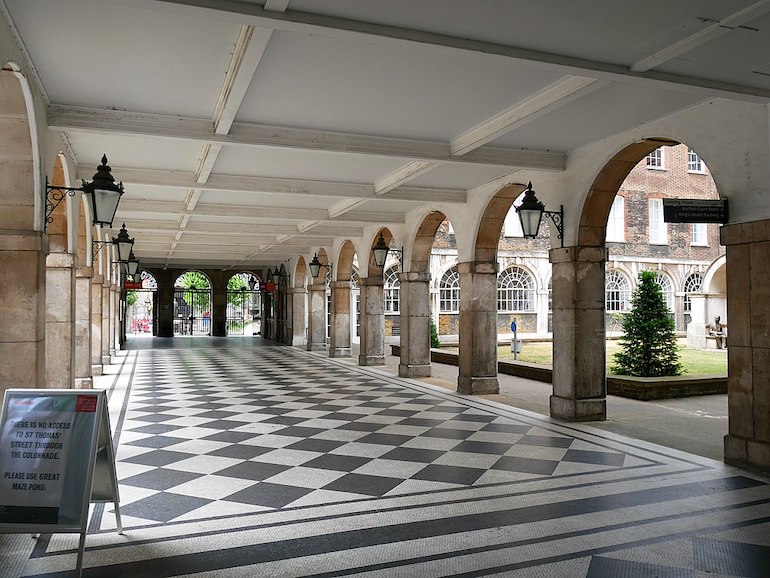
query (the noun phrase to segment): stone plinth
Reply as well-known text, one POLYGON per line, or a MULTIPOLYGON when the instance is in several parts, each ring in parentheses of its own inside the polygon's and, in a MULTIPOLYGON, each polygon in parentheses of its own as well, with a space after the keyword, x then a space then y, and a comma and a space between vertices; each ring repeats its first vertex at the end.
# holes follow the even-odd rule
POLYGON ((74 388, 89 389, 93 386, 91 360, 91 287, 92 267, 78 267, 75 276, 75 302, 74 347, 75 362, 74 369, 74 388))
POLYGON ((102 349, 102 314, 103 300, 102 296, 103 286, 103 275, 94 275, 91 279, 91 355, 92 376, 100 376, 103 372, 102 349))
POLYGON ((74 350, 75 314, 75 257, 68 253, 50 253, 46 258, 46 387, 71 389, 74 385, 74 372, 75 354, 74 350))

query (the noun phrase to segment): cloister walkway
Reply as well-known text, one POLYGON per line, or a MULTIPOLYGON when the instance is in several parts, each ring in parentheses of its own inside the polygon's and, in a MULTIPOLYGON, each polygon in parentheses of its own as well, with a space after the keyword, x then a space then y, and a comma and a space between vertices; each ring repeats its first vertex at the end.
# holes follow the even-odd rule
MULTIPOLYGON (((125 536, 117 536, 111 505, 92 507, 83 576, 250 576, 503 576, 596 577, 626 575, 709 576, 767 576, 770 557, 770 486, 764 478, 709 459, 581 424, 561 423, 545 416, 480 397, 460 396, 442 385, 398 378, 386 368, 359 367, 350 362, 250 338, 179 338, 133 341, 95 385, 109 392, 125 536)), ((75 563, 77 536, 42 536, 33 551, 28 537, 0 536, 4 576, 71 576, 75 563)))

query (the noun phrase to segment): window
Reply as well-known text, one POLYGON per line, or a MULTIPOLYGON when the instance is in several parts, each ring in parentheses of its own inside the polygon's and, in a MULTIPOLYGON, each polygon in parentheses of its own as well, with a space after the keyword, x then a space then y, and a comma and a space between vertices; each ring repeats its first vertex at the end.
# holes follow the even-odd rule
POLYGON ((705 174, 705 165, 702 160, 696 152, 691 149, 688 149, 688 172, 693 173, 705 174))
POLYGON ((666 304, 669 310, 673 313, 674 309, 673 297, 674 299, 673 285, 670 278, 666 275, 661 273, 657 273, 655 281, 660 287, 666 304))
POLYGON ((667 233, 668 235, 667 225, 663 220, 663 204, 662 199, 658 198, 648 198, 649 218, 649 244, 667 244, 667 233))
POLYGON ((613 270, 606 273, 605 290, 605 307, 607 311, 617 312, 618 311, 626 311, 630 310, 630 300, 631 292, 630 283, 627 277, 618 271, 613 270))
POLYGON ((456 267, 446 271, 440 282, 439 291, 439 298, 440 312, 458 312, 460 301, 460 282, 456 267))
POLYGON ((625 218, 624 197, 620 196, 616 196, 613 203, 608 219, 606 235, 606 241, 611 242, 625 242, 625 218))
POLYGON ((498 311, 534 311, 534 299, 535 295, 534 282, 532 276, 523 269, 515 266, 504 271, 498 278, 498 311))
POLYGON ((692 303, 689 296, 690 293, 700 292, 702 286, 703 278, 700 273, 694 273, 689 275, 684 284, 684 313, 690 313, 692 309, 692 303))
POLYGON ((706 246, 708 245, 707 236, 707 227, 706 223, 693 223, 691 226, 691 245, 706 246))
POLYGON ((553 309, 553 300, 552 281, 552 277, 548 282, 548 311, 552 311, 553 309))
POLYGON ((391 267, 384 275, 385 310, 386 313, 399 313, 399 302, 400 282, 398 278, 398 274, 397 267, 391 267))
POLYGON ((661 147, 651 152, 646 158, 646 165, 648 169, 656 169, 660 170, 665 169, 664 160, 664 149, 661 147))

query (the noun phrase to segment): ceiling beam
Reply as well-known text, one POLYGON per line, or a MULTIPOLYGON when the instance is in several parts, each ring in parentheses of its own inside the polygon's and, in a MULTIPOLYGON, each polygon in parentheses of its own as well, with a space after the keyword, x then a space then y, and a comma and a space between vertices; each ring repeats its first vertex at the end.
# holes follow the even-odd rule
MULTIPOLYGON (((127 187, 132 184, 168 188, 205 190, 209 191, 303 195, 365 199, 381 199, 399 201, 465 203, 467 199, 467 192, 463 189, 453 189, 418 187, 398 187, 382 197, 377 195, 375 186, 367 184, 258 177, 212 174, 204 184, 197 183, 196 174, 191 172, 113 167, 112 171, 127 187)), ((78 178, 89 179, 94 170, 80 164, 77 169, 78 178)))
MULTIPOLYGON (((405 216, 401 213, 392 213, 357 211, 346 212, 341 218, 330 217, 328 209, 307 209, 291 207, 257 207, 246 205, 232 205, 204 203, 198 203, 194 212, 194 217, 230 217, 238 219, 248 218, 257 221, 261 219, 290 220, 306 221, 311 220, 336 222, 385 223, 401 224, 405 222, 405 216)), ((121 202, 120 209, 120 214, 152 215, 165 214, 176 216, 184 212, 181 203, 169 201, 135 200, 126 199, 121 202)))
POLYGON ((764 103, 770 96, 770 90, 763 88, 650 70, 632 70, 629 66, 514 46, 412 29, 298 11, 272 12, 256 4, 229 0, 134 0, 134 3, 157 9, 160 4, 168 4, 169 10, 194 15, 215 11, 219 17, 235 22, 279 30, 397 46, 406 45, 436 51, 442 50, 503 57, 542 69, 606 80, 639 83, 695 92, 707 97, 722 97, 764 103))
POLYGON ((449 143, 346 133, 269 126, 250 123, 233 123, 230 133, 226 135, 215 134, 211 121, 205 119, 60 105, 55 104, 48 107, 48 127, 55 130, 92 132, 104 134, 141 136, 189 141, 238 147, 270 147, 344 153, 350 153, 452 163, 486 165, 548 170, 564 170, 567 156, 563 153, 484 146, 464 155, 451 155, 449 143))

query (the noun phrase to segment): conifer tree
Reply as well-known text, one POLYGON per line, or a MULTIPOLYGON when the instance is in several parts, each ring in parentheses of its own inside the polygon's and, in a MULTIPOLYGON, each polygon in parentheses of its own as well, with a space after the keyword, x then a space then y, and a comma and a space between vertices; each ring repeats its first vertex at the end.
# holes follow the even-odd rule
POLYGON ((432 317, 430 319, 430 332, 431 348, 440 348, 440 341, 438 331, 435 323, 432 317))
POLYGON ((674 376, 683 373, 676 342, 675 324, 670 314, 660 287, 656 280, 656 273, 649 271, 642 271, 639 276, 639 284, 632 294, 632 311, 626 314, 623 323, 623 335, 620 339, 622 349, 614 355, 615 365, 611 367, 612 373, 645 377, 674 376))

